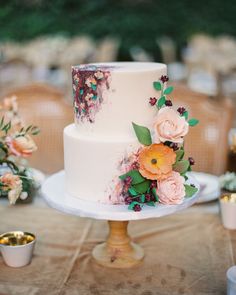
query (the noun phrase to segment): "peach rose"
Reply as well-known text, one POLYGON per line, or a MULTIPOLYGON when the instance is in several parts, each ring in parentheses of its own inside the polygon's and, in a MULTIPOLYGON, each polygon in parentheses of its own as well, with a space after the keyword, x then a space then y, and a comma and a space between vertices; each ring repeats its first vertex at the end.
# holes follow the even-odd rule
POLYGON ((183 202, 185 195, 185 186, 184 188, 185 179, 178 172, 172 171, 171 175, 166 179, 165 180, 161 180, 157 182, 157 188, 156 192, 159 198, 160 203, 167 205, 172 204, 180 204, 183 202))
POLYGON ((187 134, 189 129, 189 125, 185 118, 186 117, 181 117, 177 112, 169 107, 164 107, 158 111, 158 113, 156 121, 154 125, 156 138, 155 138, 157 143, 168 141, 176 143, 183 143, 183 137, 187 134))
POLYGON ((3 190, 8 191, 8 196, 10 203, 11 204, 15 204, 16 201, 20 196, 22 192, 22 181, 18 175, 15 175, 9 172, 6 173, 0 177, 0 181, 3 185, 3 190))
POLYGON ((26 157, 30 156, 33 152, 37 150, 37 147, 35 143, 32 138, 28 135, 24 135, 26 136, 12 137, 8 137, 7 136, 6 141, 9 147, 11 154, 18 156, 26 157))

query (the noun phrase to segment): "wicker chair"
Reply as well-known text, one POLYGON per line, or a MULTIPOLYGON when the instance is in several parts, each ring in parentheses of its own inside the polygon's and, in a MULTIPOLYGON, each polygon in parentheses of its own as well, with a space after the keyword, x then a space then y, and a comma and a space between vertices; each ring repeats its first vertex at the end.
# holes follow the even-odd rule
POLYGON ((48 174, 63 169, 63 129, 65 126, 73 121, 73 108, 63 100, 63 94, 53 87, 43 84, 33 84, 15 89, 7 93, 2 97, 14 95, 18 96, 19 110, 20 114, 26 125, 33 124, 39 126, 41 130, 40 134, 34 138, 39 150, 34 153, 30 159, 30 165, 35 168, 39 169, 48 174))
POLYGON ((192 128, 190 133, 186 136, 185 148, 188 156, 192 155, 196 162, 193 170, 211 173, 217 175, 219 175, 225 172, 227 167, 228 145, 228 133, 233 124, 233 119, 234 109, 231 100, 224 98, 216 100, 205 95, 190 91, 185 85, 177 84, 174 85, 175 89, 173 94, 174 102, 177 106, 185 106, 189 111, 190 117, 198 118, 201 122, 196 127, 192 128))

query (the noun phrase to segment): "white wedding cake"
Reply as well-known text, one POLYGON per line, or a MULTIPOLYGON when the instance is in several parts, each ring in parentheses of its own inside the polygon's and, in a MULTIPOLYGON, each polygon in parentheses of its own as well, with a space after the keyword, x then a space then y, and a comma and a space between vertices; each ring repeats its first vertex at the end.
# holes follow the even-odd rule
POLYGON ((122 165, 130 151, 135 151, 140 145, 137 140, 132 127, 132 122, 145 126, 151 126, 157 111, 148 104, 148 99, 156 96, 158 91, 153 88, 153 82, 163 75, 166 75, 166 65, 159 63, 117 62, 115 63, 91 64, 75 66, 72 67, 72 73, 75 119, 75 123, 68 126, 64 129, 64 149, 66 184, 66 189, 69 194, 75 197, 88 201, 115 204, 122 203, 123 200, 116 188, 116 180, 122 173, 122 165))

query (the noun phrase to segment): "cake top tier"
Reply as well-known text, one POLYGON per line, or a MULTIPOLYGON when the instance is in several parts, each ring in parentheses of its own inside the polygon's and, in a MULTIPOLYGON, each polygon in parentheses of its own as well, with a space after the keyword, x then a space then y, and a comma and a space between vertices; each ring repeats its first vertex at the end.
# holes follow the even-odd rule
POLYGON ((153 70, 158 70, 166 68, 167 67, 163 64, 159 63, 147 62, 112 62, 108 63, 103 63, 83 64, 75 66, 72 66, 72 70, 79 71, 103 71, 122 72, 120 73, 129 72, 143 72, 153 70))
POLYGON ((153 87, 153 82, 159 79, 162 75, 166 75, 166 65, 158 63, 124 62, 114 62, 110 63, 100 63, 79 65, 72 67, 73 92, 74 100, 75 122, 78 128, 79 132, 85 135, 103 135, 107 137, 116 136, 126 137, 133 132, 130 128, 130 124, 133 120, 142 124, 147 124, 153 120, 154 112, 150 108, 147 102, 151 97, 158 95, 157 91, 153 87))

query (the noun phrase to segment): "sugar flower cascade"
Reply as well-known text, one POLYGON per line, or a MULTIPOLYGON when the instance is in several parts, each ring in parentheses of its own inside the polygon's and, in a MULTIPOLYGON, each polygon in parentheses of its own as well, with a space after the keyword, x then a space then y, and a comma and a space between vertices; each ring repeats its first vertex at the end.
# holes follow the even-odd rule
POLYGON ((140 211, 144 205, 154 206, 159 203, 169 205, 181 204, 184 200, 184 198, 191 197, 199 190, 193 185, 185 183, 188 179, 187 172, 191 171, 191 167, 194 163, 193 158, 184 159, 184 138, 189 131, 189 127, 194 126, 198 124, 198 120, 194 118, 188 119, 189 113, 184 107, 180 107, 175 111, 171 100, 166 97, 174 91, 172 86, 167 87, 166 83, 169 80, 167 76, 161 76, 161 78, 153 83, 153 86, 160 94, 159 100, 155 97, 150 97, 149 102, 150 106, 157 108, 157 114, 154 120, 153 128, 151 131, 146 127, 132 123, 137 138, 141 145, 136 157, 135 162, 130 163, 126 173, 119 177, 122 183, 122 194, 125 202, 130 210, 140 211))

